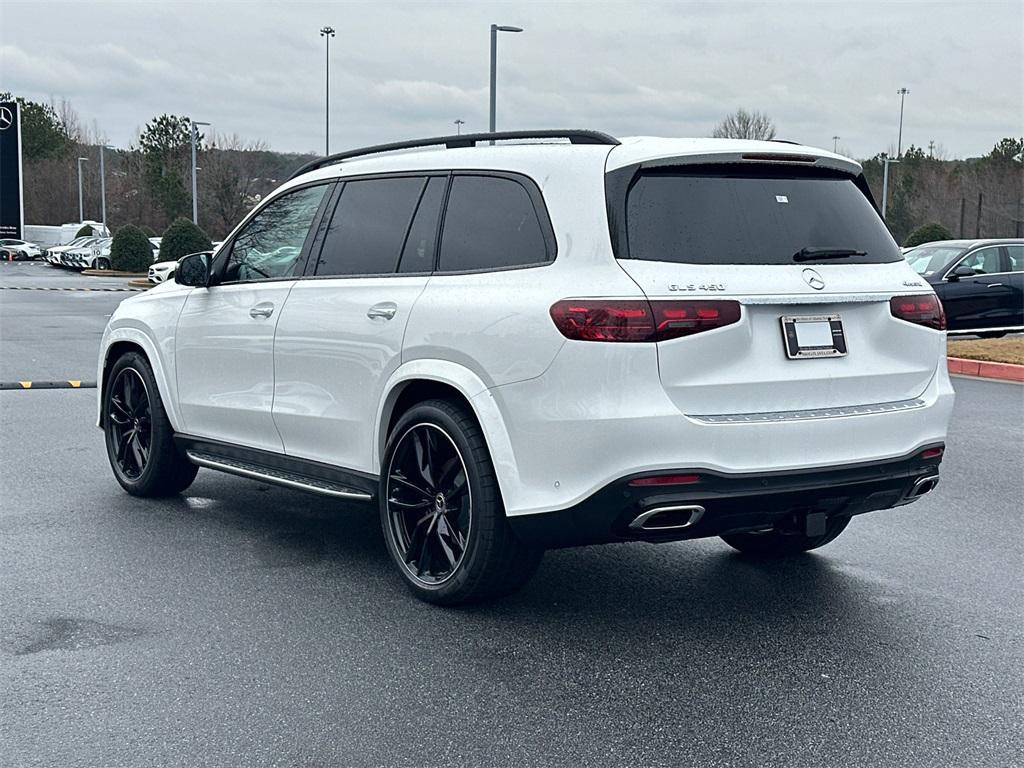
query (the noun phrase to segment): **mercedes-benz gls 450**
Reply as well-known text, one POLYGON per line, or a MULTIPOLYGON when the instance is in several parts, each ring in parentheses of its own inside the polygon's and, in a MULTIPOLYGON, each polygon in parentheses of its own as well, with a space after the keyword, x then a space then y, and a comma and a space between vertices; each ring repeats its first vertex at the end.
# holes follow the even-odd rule
POLYGON ((745 554, 779 557, 820 547, 838 536, 856 515, 912 503, 936 486, 953 399, 945 361, 944 311, 929 284, 906 263, 879 216, 859 165, 831 152, 780 142, 612 137, 592 131, 541 131, 448 137, 352 150, 311 163, 258 205, 216 250, 183 258, 173 279, 121 304, 105 329, 99 361, 99 422, 116 479, 131 495, 156 496, 183 492, 203 467, 377 507, 388 549, 402 578, 421 599, 448 604, 491 598, 515 590, 534 572, 545 548, 612 542, 663 542, 716 535, 745 554))

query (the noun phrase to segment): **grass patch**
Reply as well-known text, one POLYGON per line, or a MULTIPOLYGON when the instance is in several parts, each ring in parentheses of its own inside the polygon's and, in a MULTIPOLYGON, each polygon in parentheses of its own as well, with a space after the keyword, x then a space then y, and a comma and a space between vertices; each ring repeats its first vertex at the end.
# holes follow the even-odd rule
POLYGON ((1024 365, 1024 336, 1017 335, 996 339, 949 339, 948 344, 948 356, 953 357, 986 361, 1024 365))

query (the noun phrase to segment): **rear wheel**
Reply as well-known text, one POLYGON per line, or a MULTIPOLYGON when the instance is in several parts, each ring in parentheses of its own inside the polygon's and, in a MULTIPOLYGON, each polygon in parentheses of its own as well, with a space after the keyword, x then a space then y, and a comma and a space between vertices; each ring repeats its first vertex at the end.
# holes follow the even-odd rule
POLYGON ((110 373, 104 399, 104 427, 108 458, 116 479, 127 492, 135 496, 152 497, 172 495, 188 488, 199 470, 179 452, 173 441, 173 430, 167 418, 152 371, 144 356, 135 352, 127 352, 115 362, 110 373))
POLYGON ((405 582, 418 597, 432 603, 451 605, 481 601, 511 593, 523 585, 536 570, 543 551, 526 545, 515 537, 507 521, 493 466, 481 431, 473 417, 463 409, 445 400, 431 400, 412 407, 396 424, 385 451, 380 484, 380 512, 386 545, 405 582))
POLYGON ((104 257, 99 257, 96 262, 96 269, 101 270, 109 270, 111 267, 110 260, 104 257))
POLYGON ((835 517, 827 520, 825 533, 818 536, 808 536, 804 533, 777 528, 764 531, 736 533, 721 536, 722 540, 735 549, 747 555, 763 557, 782 557, 791 556, 823 546, 838 537, 850 522, 851 517, 835 517))

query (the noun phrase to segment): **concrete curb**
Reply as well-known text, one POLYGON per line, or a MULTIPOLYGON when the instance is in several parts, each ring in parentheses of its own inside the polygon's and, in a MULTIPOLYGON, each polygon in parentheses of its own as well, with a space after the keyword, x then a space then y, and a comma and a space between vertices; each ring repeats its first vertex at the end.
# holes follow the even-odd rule
POLYGON ((139 278, 130 280, 128 284, 131 286, 136 287, 147 289, 154 287, 156 284, 149 281, 148 278, 139 278))
POLYGON ((146 278, 146 273, 139 273, 111 270, 83 269, 80 274, 88 276, 101 277, 121 277, 142 278, 146 278))
POLYGON ((948 362, 949 373, 1008 381, 1024 382, 1024 365, 1019 365, 949 357, 948 362))

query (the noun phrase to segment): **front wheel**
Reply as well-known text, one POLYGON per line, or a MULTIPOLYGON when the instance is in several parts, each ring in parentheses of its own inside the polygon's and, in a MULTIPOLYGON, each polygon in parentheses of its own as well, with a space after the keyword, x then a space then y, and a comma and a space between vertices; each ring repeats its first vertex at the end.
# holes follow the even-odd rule
POLYGON ((385 451, 379 492, 381 521, 387 548, 406 584, 420 599, 437 604, 451 605, 476 602, 509 594, 523 585, 536 570, 543 552, 516 539, 507 521, 493 466, 481 431, 474 418, 462 408, 443 400, 430 400, 415 406, 402 416, 392 432, 385 451))
POLYGON ((116 479, 129 494, 145 497, 167 496, 181 492, 191 484, 199 470, 179 452, 173 441, 173 431, 164 409, 151 368, 144 356, 136 352, 127 352, 114 363, 109 376, 104 399, 104 428, 108 458, 116 479))
POLYGON ((745 554, 758 557, 783 557, 795 555, 823 546, 838 537, 848 525, 851 517, 835 517, 827 520, 825 533, 818 536, 808 536, 803 533, 777 528, 761 531, 721 535, 722 540, 735 549, 745 554))
POLYGON ((111 266, 109 259, 105 258, 98 258, 96 262, 96 270, 110 270, 111 266))

